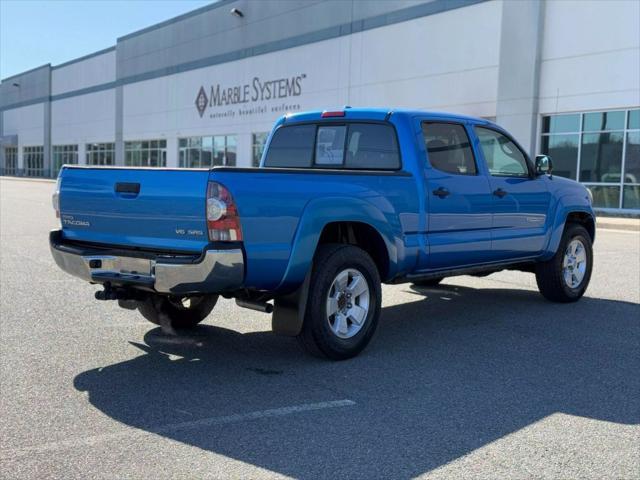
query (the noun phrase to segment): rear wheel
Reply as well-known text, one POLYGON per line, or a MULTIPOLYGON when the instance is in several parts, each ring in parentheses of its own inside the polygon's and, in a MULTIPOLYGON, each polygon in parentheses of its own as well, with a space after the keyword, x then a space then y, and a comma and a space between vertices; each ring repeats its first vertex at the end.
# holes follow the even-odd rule
POLYGON ((435 278, 432 278, 424 280, 417 280, 413 281, 413 284, 417 286, 430 287, 434 287, 440 284, 444 278, 445 277, 439 277, 435 278))
POLYGON ((536 279, 539 290, 544 297, 550 301, 567 303, 576 301, 582 297, 589 283, 592 271, 593 257, 591 238, 585 228, 576 224, 568 224, 564 232, 558 249, 554 257, 547 261, 536 264, 536 279))
POLYGON ((218 295, 192 296, 184 297, 153 295, 138 303, 138 310, 147 320, 155 324, 165 327, 171 327, 177 329, 183 329, 192 328, 206 318, 213 309, 218 299, 218 295))
POLYGON ((376 330, 381 308, 381 283, 375 263, 364 250, 350 245, 330 244, 321 246, 315 257, 309 292, 310 292, 303 328, 299 338, 309 352, 336 360, 348 359, 355 356, 366 347, 376 330))

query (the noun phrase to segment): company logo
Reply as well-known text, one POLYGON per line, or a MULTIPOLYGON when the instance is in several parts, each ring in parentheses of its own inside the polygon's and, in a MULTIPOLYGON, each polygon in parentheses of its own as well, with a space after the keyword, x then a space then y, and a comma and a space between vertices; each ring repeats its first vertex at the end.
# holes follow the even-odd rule
POLYGON ((90 227, 90 222, 83 220, 78 220, 73 217, 74 216, 68 215, 63 215, 62 217, 62 221, 63 225, 80 227, 90 227))
POLYGON ((181 228, 176 228, 175 231, 176 235, 182 235, 199 236, 203 236, 204 234, 205 233, 201 230, 189 229, 189 230, 181 228))
POLYGON ((202 85, 195 100, 195 104, 201 118, 202 118, 204 114, 207 107, 208 101, 209 101, 203 86, 202 85))
POLYGON ((285 99, 291 97, 297 97, 301 95, 303 90, 303 81, 307 78, 306 73, 293 76, 267 80, 263 80, 259 77, 253 77, 250 83, 229 86, 218 84, 212 84, 207 92, 202 85, 199 90, 195 102, 198 113, 202 119, 207 108, 238 106, 245 104, 285 99))

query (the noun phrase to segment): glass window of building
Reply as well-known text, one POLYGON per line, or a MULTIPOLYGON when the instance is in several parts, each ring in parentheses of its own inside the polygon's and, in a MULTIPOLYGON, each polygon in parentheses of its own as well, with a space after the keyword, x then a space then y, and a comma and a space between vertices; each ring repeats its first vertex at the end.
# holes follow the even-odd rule
POLYGON ((541 151, 553 157, 553 174, 581 181, 590 189, 594 197, 594 206, 598 208, 625 209, 640 210, 640 109, 632 109, 545 116, 542 121, 541 151))
POLYGON ((167 154, 166 145, 166 140, 161 139, 159 140, 129 141, 125 142, 125 165, 136 167, 165 167, 167 154))
POLYGON ((623 184, 622 207, 628 209, 636 209, 640 210, 640 109, 629 111, 628 120, 628 130, 626 133, 626 138, 624 160, 624 171, 623 184))
POLYGON ((185 138, 180 138, 178 143, 179 153, 179 166, 183 168, 208 168, 214 166, 236 166, 237 142, 235 135, 223 135, 221 136, 191 137, 185 138))
POLYGON ((18 152, 17 147, 5 147, 5 163, 4 167, 3 174, 8 175, 17 175, 17 154, 18 152))
POLYGON ((115 165, 115 143, 92 143, 86 145, 86 161, 87 165, 103 166, 104 165, 115 165))
POLYGON ((259 167, 261 159, 269 133, 267 132, 261 132, 252 134, 252 167, 259 167))
POLYGON ((62 165, 69 164, 78 164, 78 145, 54 145, 53 148, 52 176, 57 176, 62 165))
POLYGON ((23 149, 23 157, 26 176, 35 177, 43 176, 44 170, 44 155, 43 146, 25 146, 23 149))

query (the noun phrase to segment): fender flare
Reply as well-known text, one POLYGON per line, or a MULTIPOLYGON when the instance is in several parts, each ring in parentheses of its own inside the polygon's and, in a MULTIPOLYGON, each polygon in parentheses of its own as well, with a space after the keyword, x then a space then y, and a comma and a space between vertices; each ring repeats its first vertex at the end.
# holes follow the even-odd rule
POLYGON ((402 239, 393 233, 390 223, 390 218, 398 218, 394 211, 389 216, 385 216, 382 211, 372 204, 359 199, 340 197, 325 197, 310 202, 306 205, 293 240, 293 248, 285 274, 277 290, 293 292, 278 296, 274 300, 274 310, 272 316, 272 329, 274 333, 289 336, 296 336, 301 332, 305 315, 314 255, 323 229, 327 224, 337 222, 356 222, 363 223, 375 229, 383 239, 389 258, 389 275, 393 275, 397 269, 398 260, 399 248, 402 239))
POLYGON ((576 193, 572 193, 561 197, 558 201, 552 223, 550 226, 550 231, 549 240, 541 258, 542 261, 548 260, 554 256, 558 249, 567 220, 568 216, 573 213, 583 213, 589 215, 595 223, 595 216, 592 207, 585 198, 576 193))

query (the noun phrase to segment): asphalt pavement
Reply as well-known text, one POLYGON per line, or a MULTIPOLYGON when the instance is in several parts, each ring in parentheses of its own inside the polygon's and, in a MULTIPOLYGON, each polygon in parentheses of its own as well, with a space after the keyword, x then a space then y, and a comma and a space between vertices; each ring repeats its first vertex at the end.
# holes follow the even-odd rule
POLYGON ((49 255, 47 232, 57 226, 50 199, 54 184, 0 179, 0 478, 252 478, 352 479, 405 478, 594 478, 638 479, 640 470, 640 234, 633 231, 599 229, 595 245, 595 270, 589 290, 579 303, 565 305, 549 303, 538 294, 533 275, 507 271, 480 278, 464 276, 447 279, 440 288, 416 288, 409 284, 384 287, 382 320, 373 342, 359 357, 342 363, 310 358, 293 339, 272 335, 268 315, 236 307, 233 301, 221 300, 211 316, 191 333, 169 338, 134 311, 119 309, 115 303, 94 301, 94 287, 60 272, 49 255))

